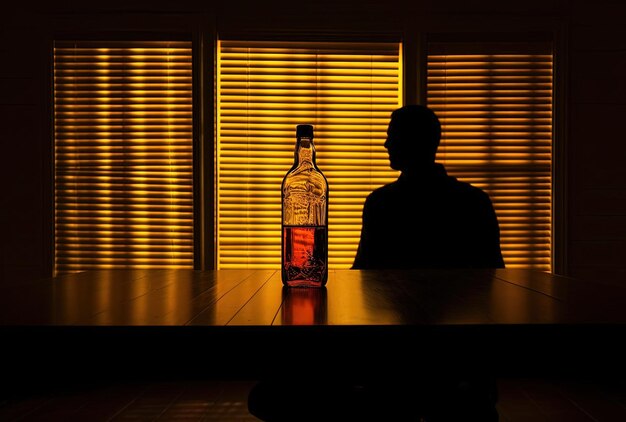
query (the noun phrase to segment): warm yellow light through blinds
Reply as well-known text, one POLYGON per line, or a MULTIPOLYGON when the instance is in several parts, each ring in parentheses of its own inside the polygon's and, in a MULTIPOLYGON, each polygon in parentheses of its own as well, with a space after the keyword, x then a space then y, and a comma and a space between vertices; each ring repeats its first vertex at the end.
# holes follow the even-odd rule
POLYGON ((530 45, 525 45, 521 53, 515 53, 515 46, 483 46, 487 51, 477 52, 461 44, 435 44, 429 46, 427 88, 429 106, 435 110, 441 119, 443 134, 437 160, 445 164, 450 174, 484 189, 493 201, 501 229, 501 244, 507 268, 522 267, 551 270, 551 207, 552 109, 552 56, 550 47, 538 46, 529 52, 530 45))
POLYGON ((281 190, 282 179, 293 163, 296 124, 314 124, 318 165, 327 177, 330 186, 329 205, 329 267, 334 268, 351 267, 360 235, 362 206, 366 195, 375 188, 396 179, 397 173, 390 170, 387 155, 383 146, 390 114, 399 104, 400 85, 399 43, 319 43, 222 41, 219 47, 218 120, 217 228, 218 268, 280 268, 281 190))
POLYGON ((59 273, 99 268, 191 268, 193 264, 192 117, 192 75, 191 42, 55 42, 54 53, 55 185, 55 272, 59 273))

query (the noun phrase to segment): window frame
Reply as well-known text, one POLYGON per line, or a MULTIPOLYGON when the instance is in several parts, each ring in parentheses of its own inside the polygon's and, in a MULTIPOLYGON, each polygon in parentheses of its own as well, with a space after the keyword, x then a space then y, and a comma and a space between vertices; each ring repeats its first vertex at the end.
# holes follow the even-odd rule
MULTIPOLYGON (((297 35, 289 36, 267 36, 259 35, 246 37, 241 35, 227 38, 222 35, 218 41, 229 43, 233 42, 238 43, 242 42, 263 43, 310 44, 315 45, 316 43, 325 44, 322 48, 328 48, 328 44, 336 44, 340 45, 349 44, 395 44, 400 48, 398 52, 398 84, 397 97, 400 103, 404 97, 404 84, 402 80, 403 75, 402 42, 398 35, 388 34, 379 38, 373 38, 370 36, 357 36, 353 34, 346 36, 334 36, 330 37, 326 36, 321 37, 297 35)), ((217 216, 212 225, 216 228, 216 238, 215 243, 216 251, 215 256, 216 268, 218 268, 218 257, 217 232, 218 223, 217 216)), ((214 149, 215 158, 219 156, 218 149, 219 140, 216 138, 214 149)), ((218 202, 217 194, 219 193, 216 188, 215 197, 216 211, 218 202)), ((215 102, 218 103, 218 91, 216 88, 215 98, 215 102)), ((216 54, 219 54, 219 45, 216 41, 216 54)), ((219 76, 216 70, 216 87, 217 85, 219 76)), ((335 249, 330 251, 330 254, 340 252, 335 249)), ((216 131, 220 121, 216 120, 216 131)), ((331 198, 334 197, 331 185, 331 198)), ((355 257, 351 256, 350 265, 355 257)), ((318 163, 323 160, 318 156, 318 163)), ((382 148, 383 141, 378 144, 382 148)), ((360 231, 360 216, 359 218, 359 233, 360 231)), ((339 260, 336 254, 334 260, 339 260)), ((285 167, 285 173, 289 167, 285 167)), ((329 177, 328 171, 325 176, 329 177)), ((215 172, 216 178, 218 169, 215 172)), ((329 259, 333 260, 332 255, 329 259)), ((315 48, 310 45, 309 48, 315 48)), ((359 207, 359 216, 361 211, 359 207)), ((346 265, 345 262, 340 265, 346 265)), ((356 253, 356 244, 355 249, 354 253, 356 253)), ((343 248, 341 251, 346 252, 343 248)), ((322 172, 324 168, 322 164, 322 172)), ((390 169, 391 172, 396 172, 390 169)))
POLYGON ((567 228, 568 213, 566 184, 567 176, 567 147, 565 142, 567 131, 566 110, 567 98, 567 58, 566 27, 554 22, 548 22, 549 30, 526 31, 516 30, 515 24, 511 30, 494 30, 493 32, 473 31, 456 32, 452 31, 434 30, 417 31, 413 38, 415 46, 418 50, 417 69, 417 80, 418 92, 415 103, 423 104, 427 103, 427 84, 428 42, 467 42, 486 43, 509 42, 515 43, 534 42, 548 42, 552 44, 553 52, 552 126, 551 177, 552 182, 551 193, 552 197, 551 232, 551 273, 563 275, 568 275, 567 247, 568 243, 567 228))
POLYGON ((192 65, 192 155, 193 241, 193 269, 198 268, 201 257, 201 246, 203 242, 200 225, 202 209, 199 205, 201 189, 199 190, 202 164, 200 155, 196 152, 200 150, 200 138, 201 123, 200 113, 202 109, 198 93, 197 86, 201 85, 199 66, 201 59, 197 53, 201 38, 198 31, 175 31, 171 32, 153 31, 111 31, 97 30, 91 31, 83 29, 79 30, 56 31, 45 41, 49 52, 47 67, 48 76, 46 89, 49 97, 47 113, 49 125, 49 146, 46 162, 47 172, 50 178, 46 198, 46 209, 50 211, 45 217, 50 235, 46 237, 48 242, 46 263, 52 276, 57 276, 55 263, 56 257, 55 218, 56 214, 55 191, 55 141, 54 104, 55 100, 54 79, 54 50, 55 42, 74 41, 164 41, 186 41, 191 43, 192 65))

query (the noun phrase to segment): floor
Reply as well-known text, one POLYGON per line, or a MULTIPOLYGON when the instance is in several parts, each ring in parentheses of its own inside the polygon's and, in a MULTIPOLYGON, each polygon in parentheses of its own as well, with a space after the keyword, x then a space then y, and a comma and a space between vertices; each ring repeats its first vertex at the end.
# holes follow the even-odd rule
MULTIPOLYGON (((247 412, 246 400, 248 391, 254 383, 250 381, 196 381, 192 382, 168 382, 136 383, 120 385, 96 385, 79 389, 66 388, 50 392, 31 393, 26 397, 13 397, 0 399, 0 421, 166 421, 258 421, 247 412)), ((626 422, 626 382, 599 382, 523 379, 503 379, 498 381, 500 420, 504 422, 580 422, 585 421, 626 422)))
POLYGON ((498 408, 501 422, 507 422, 622 422, 626 421, 626 383, 622 381, 540 380, 532 379, 507 379, 498 381, 498 391, 499 395, 498 408))

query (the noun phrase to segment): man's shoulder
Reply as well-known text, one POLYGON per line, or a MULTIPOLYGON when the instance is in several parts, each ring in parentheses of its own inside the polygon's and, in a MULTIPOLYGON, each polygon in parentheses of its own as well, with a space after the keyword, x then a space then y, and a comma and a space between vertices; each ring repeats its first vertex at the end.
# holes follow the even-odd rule
POLYGON ((367 195, 367 200, 372 201, 387 198, 394 195, 398 194, 399 190, 398 181, 396 181, 386 184, 375 189, 367 195))
POLYGON ((467 182, 456 180, 458 179, 452 177, 449 185, 454 192, 456 196, 463 200, 467 202, 471 201, 475 203, 480 203, 482 204, 491 203, 489 195, 481 188, 467 182))
POLYGON ((480 188, 468 182, 461 181, 453 177, 449 177, 449 182, 452 187, 460 192, 464 192, 471 195, 482 195, 486 193, 480 188))
POLYGON ((475 202, 491 202, 488 194, 482 189, 467 182, 461 181, 451 176, 444 176, 444 178, 433 184, 419 185, 412 185, 409 183, 404 183, 399 179, 393 182, 386 184, 375 189, 367 196, 366 203, 372 204, 383 203, 389 203, 396 199, 420 197, 430 198, 434 194, 438 197, 446 197, 453 202, 455 198, 466 202, 470 201, 475 202))

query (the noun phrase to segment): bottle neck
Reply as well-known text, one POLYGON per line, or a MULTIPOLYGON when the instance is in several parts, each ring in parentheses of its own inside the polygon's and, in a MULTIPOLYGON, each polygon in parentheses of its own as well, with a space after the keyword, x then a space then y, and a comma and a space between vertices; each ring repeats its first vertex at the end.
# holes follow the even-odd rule
POLYGON ((295 155, 296 165, 308 165, 315 166, 315 149, 312 138, 305 137, 301 137, 297 139, 295 155))

